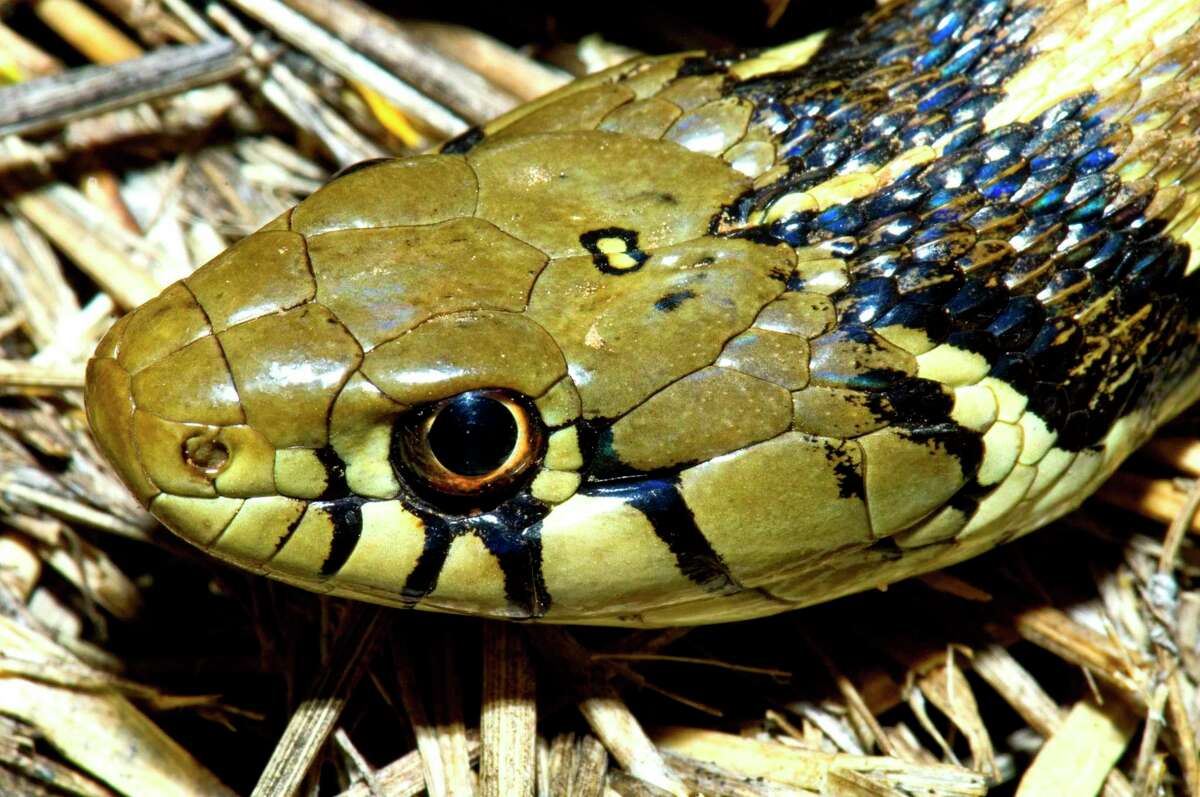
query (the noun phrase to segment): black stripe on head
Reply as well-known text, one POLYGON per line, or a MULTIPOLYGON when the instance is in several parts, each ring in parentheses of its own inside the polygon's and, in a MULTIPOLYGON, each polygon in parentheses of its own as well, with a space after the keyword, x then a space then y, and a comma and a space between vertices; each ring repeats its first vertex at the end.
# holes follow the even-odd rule
POLYGON ((331 520, 333 532, 329 552, 319 571, 320 576, 330 576, 335 574, 343 567, 358 543, 361 536, 363 521, 361 509, 365 499, 355 496, 316 505, 324 510, 331 520))
POLYGON ((347 497, 351 495, 346 478, 346 467, 344 462, 331 446, 327 446, 313 450, 314 454, 326 471, 326 488, 319 497, 319 500, 328 501, 347 497))
POLYGON ((523 492, 491 512, 468 520, 472 531, 480 537, 489 551, 496 557, 504 575, 506 596, 513 608, 523 616, 535 618, 544 615, 550 606, 551 600, 544 581, 542 569, 541 522, 547 511, 545 505, 523 492))
POLYGON ((680 494, 677 478, 664 479, 649 479, 611 484, 601 484, 587 490, 588 495, 618 498, 639 511, 648 519, 656 534, 667 546, 676 559, 677 567, 683 575, 709 592, 732 593, 743 589, 700 530, 693 515, 680 494))
POLYGON ((283 534, 276 541, 274 554, 277 554, 290 539, 311 507, 311 504, 306 504, 304 510, 300 512, 294 520, 288 524, 283 534))
POLYGON ((402 595, 407 600, 417 601, 434 591, 454 539, 469 534, 479 537, 489 552, 496 558, 504 577, 505 595, 515 616, 534 618, 544 615, 550 608, 551 598, 546 588, 542 571, 542 552, 540 536, 540 522, 548 511, 545 504, 522 492, 489 512, 465 516, 445 515, 417 505, 406 504, 406 508, 422 520, 425 530, 425 547, 403 588, 402 595))
MULTIPOLYGON (((423 521, 425 533, 424 548, 401 590, 401 598, 414 603, 427 595, 436 587, 438 578, 445 564, 454 535, 446 523, 438 515, 428 516, 424 513, 418 513, 423 521)), ((412 511, 412 507, 405 507, 412 511)))

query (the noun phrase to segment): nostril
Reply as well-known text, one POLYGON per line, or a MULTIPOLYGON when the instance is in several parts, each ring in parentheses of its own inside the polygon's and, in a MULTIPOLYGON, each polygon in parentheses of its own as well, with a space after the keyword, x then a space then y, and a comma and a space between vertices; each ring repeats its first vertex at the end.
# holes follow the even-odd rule
POLYGON ((225 445, 207 436, 197 435, 184 440, 183 451, 184 459, 189 465, 210 477, 215 477, 226 465, 229 459, 229 451, 225 445))

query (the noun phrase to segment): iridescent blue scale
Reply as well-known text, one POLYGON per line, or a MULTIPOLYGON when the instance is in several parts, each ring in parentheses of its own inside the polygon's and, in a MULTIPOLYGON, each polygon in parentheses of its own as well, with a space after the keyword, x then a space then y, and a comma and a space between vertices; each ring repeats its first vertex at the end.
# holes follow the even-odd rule
POLYGON ((908 239, 921 222, 920 216, 910 213, 901 213, 880 218, 872 224, 865 238, 867 245, 892 246, 903 243, 908 239))
POLYGON ((1053 252, 1066 234, 1066 226, 1057 217, 1033 217, 1021 231, 1009 239, 1009 243, 1021 254, 1043 254, 1053 252))
POLYGON ((1070 261, 1086 262, 1102 244, 1106 230, 1099 223, 1092 222, 1088 223, 1073 223, 1067 225, 1067 232, 1058 247, 1070 261))
POLYGON ((946 310, 958 325, 973 327, 980 323, 985 323, 996 316, 1004 306, 1008 298, 1008 291, 1000 284, 992 285, 987 281, 979 279, 966 279, 958 292, 945 303, 946 310))
POLYGON ((897 287, 904 296, 930 304, 941 304, 957 293, 964 280, 960 272, 954 269, 944 268, 943 264, 934 262, 918 262, 896 273, 895 279, 897 287))
POLYGON ((850 322, 868 325, 892 308, 900 299, 896 283, 889 277, 875 277, 856 282, 844 293, 837 305, 839 317, 846 319, 850 322))
POLYGON ((857 149, 838 166, 838 173, 847 173, 869 171, 874 171, 888 162, 897 154, 898 148, 894 142, 889 139, 879 139, 857 149))
POLYGON ((1120 232, 1109 232, 1107 238, 1096 254, 1084 263, 1083 268, 1097 275, 1097 278, 1107 281, 1112 279, 1114 273, 1119 263, 1126 244, 1126 236, 1120 232))
POLYGON ((922 71, 938 66, 948 59, 954 50, 954 40, 946 39, 921 53, 913 62, 914 69, 922 71))
POLYGON ((954 154, 975 144, 982 134, 983 124, 979 121, 969 121, 954 128, 946 134, 943 146, 943 152, 947 154, 954 154))
POLYGON ((1004 175, 984 184, 980 185, 979 190, 987 199, 994 201, 1008 198, 1022 186, 1026 178, 1028 169, 1023 165, 1019 165, 1020 167, 1011 173, 1004 175))
POLYGON ((915 111, 915 106, 905 105, 872 117, 862 131, 863 141, 870 142, 883 138, 890 138, 905 124, 915 111))
POLYGON ((1100 172, 1115 162, 1118 154, 1106 147, 1098 147, 1081 156, 1077 162, 1076 169, 1082 173, 1100 172))
POLYGON ((1109 197, 1102 193, 1097 193, 1080 201, 1065 217, 1068 222, 1078 222, 1096 218, 1102 214, 1109 201, 1109 197))
POLYGON ((858 231, 864 225, 866 220, 858 203, 847 203, 842 205, 836 205, 819 214, 815 220, 815 226, 836 235, 848 235, 858 231))
POLYGON ((1001 96, 998 92, 988 89, 976 89, 952 105, 950 109, 952 123, 956 126, 968 122, 982 120, 986 115, 1000 100, 1001 96))
POLYGON ((945 14, 938 22, 929 38, 930 42, 935 45, 941 44, 957 34, 965 24, 965 13, 960 9, 954 9, 945 14))
POLYGON ((897 180, 889 186, 865 200, 863 209, 868 218, 880 218, 908 210, 917 205, 929 191, 912 177, 905 179, 897 180))

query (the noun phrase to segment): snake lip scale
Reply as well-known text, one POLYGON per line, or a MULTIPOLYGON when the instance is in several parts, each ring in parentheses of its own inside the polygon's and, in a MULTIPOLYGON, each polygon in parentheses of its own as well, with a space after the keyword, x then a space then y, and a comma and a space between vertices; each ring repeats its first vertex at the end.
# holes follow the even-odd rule
POLYGON ((1077 506, 1144 440, 1200 393, 1200 4, 1195 0, 917 0, 884 4, 853 25, 771 49, 642 57, 583 79, 445 144, 437 154, 360 163, 114 325, 89 362, 85 401, 97 442, 129 488, 167 527, 215 557, 307 589, 402 607, 549 622, 655 626, 743 620, 829 599, 958 562, 1041 526, 1077 506))

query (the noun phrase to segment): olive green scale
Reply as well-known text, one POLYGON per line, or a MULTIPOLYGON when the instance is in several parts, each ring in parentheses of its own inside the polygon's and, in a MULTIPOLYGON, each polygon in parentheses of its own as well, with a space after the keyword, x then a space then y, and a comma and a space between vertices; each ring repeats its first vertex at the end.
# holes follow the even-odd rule
POLYGON ((116 324, 88 365, 87 410, 99 444, 127 485, 168 528, 220 559, 314 591, 405 607, 547 622, 652 625, 718 622, 765 615, 885 584, 970 557, 1072 510, 1145 438, 1197 396, 1200 352, 1195 246, 1200 238, 1200 17, 1196 0, 1091 4, 1076 0, 928 0, 884 5, 854 26, 769 50, 640 58, 576 82, 445 145, 439 154, 368 163, 347 172, 116 324), (497 450, 494 471, 465 473, 427 434, 439 422, 439 434, 497 450), (513 415, 503 429, 449 427, 437 418, 465 418, 482 401, 513 415))

